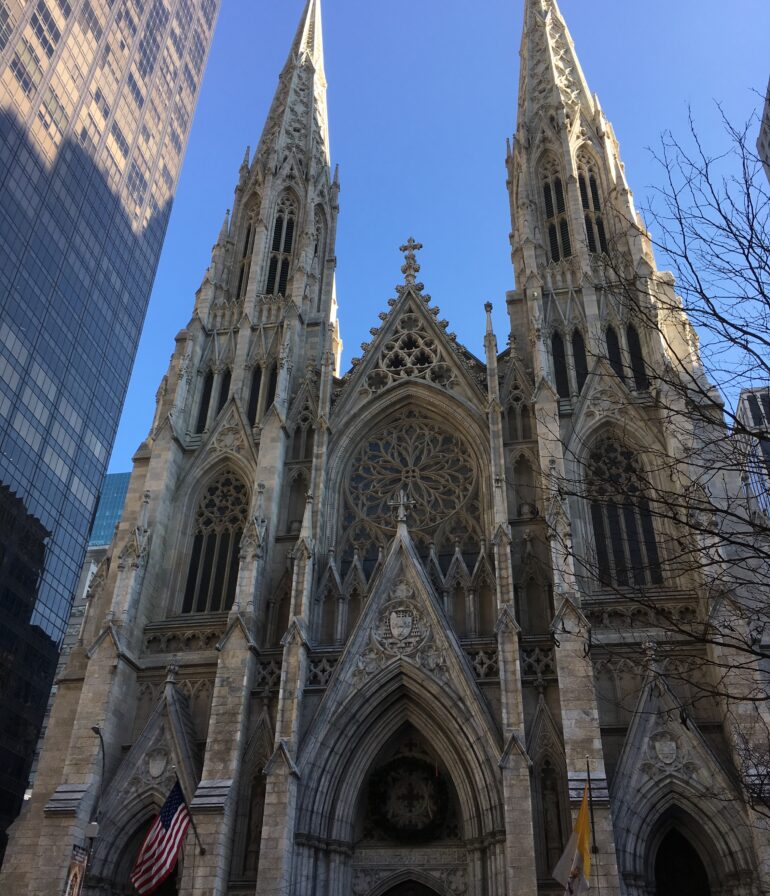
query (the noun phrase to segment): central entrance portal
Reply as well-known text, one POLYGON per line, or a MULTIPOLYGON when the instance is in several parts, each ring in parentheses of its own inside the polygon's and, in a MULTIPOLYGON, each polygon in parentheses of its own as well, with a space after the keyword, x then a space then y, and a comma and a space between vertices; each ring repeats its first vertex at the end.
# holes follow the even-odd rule
POLYGON ((436 891, 420 883, 407 881, 398 885, 387 892, 384 896, 437 896, 436 891))

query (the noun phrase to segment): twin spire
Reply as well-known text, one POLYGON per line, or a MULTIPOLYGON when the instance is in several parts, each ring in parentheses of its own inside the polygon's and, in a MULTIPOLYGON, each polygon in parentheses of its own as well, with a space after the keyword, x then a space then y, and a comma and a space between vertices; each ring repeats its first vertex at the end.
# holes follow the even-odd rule
POLYGON ((580 108, 589 115, 593 114, 595 105, 576 53, 571 35, 556 0, 526 0, 523 32, 520 55, 519 125, 532 122, 538 114, 561 110, 573 121, 580 108))
POLYGON ((320 0, 308 0, 298 27, 287 62, 287 67, 298 62, 301 58, 306 56, 313 64, 317 71, 323 72, 324 59, 321 8, 320 0))
POLYGON ((257 156, 268 162, 271 153, 275 153, 278 162, 287 150, 295 150, 301 158, 313 158, 317 142, 328 167, 330 163, 321 6, 320 0, 307 0, 285 65, 279 77, 279 83, 257 151, 257 156))

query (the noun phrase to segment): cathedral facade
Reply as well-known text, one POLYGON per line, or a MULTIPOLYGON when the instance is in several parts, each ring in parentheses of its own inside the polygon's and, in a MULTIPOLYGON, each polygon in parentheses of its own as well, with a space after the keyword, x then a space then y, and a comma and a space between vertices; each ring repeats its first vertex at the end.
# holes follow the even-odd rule
POLYGON ((645 281, 645 308, 676 300, 671 276, 658 271, 632 200, 612 128, 589 90, 556 0, 526 0, 517 133, 507 156, 516 291, 507 295, 511 334, 500 352, 488 305, 483 360, 458 343, 419 280, 419 242, 406 241, 401 281, 360 357, 342 377, 334 277, 339 182, 330 165, 320 1, 308 0, 259 145, 240 168, 232 213, 223 223, 188 326, 178 334, 149 435, 136 453, 126 506, 111 549, 91 582, 87 607, 57 690, 31 799, 12 830, 0 890, 18 895, 59 893, 74 845, 90 849, 87 896, 129 895, 131 867, 144 834, 178 777, 205 853, 190 832, 175 874, 162 891, 190 896, 532 896, 563 891, 552 879, 590 775, 594 838, 591 887, 604 896, 752 896, 770 892, 770 837, 736 782, 734 729, 724 724, 717 701, 688 712, 668 671, 676 668, 676 644, 656 653, 655 619, 622 595, 629 580, 682 618, 700 612, 696 585, 671 568, 668 535, 637 488, 627 487, 622 505, 593 502, 558 486, 581 479, 581 465, 623 484, 644 467, 646 446, 671 438, 653 386, 658 369, 698 376, 686 319, 671 317, 653 334, 618 301, 602 262, 618 247, 645 281))

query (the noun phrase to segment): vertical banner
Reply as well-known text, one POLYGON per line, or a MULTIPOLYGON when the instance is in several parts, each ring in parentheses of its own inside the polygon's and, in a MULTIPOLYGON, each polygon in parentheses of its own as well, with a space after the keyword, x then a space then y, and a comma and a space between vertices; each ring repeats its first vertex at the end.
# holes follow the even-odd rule
POLYGON ((81 896, 83 886, 87 868, 88 854, 87 850, 78 846, 74 846, 67 876, 63 892, 63 896, 81 896))

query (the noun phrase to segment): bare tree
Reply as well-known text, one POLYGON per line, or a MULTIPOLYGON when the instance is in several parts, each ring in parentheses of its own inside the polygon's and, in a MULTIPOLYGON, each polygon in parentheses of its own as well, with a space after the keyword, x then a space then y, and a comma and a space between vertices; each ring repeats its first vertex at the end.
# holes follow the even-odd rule
POLYGON ((633 424, 617 415, 617 434, 588 444, 571 440, 566 474, 543 471, 545 491, 570 504, 579 523, 570 530, 551 523, 549 535, 570 558, 595 621, 594 649, 599 653, 635 650, 639 668, 664 668, 667 679, 675 682, 686 711, 717 717, 724 727, 747 803, 770 819, 770 694, 766 672, 770 667, 770 505, 761 466, 764 462, 755 430, 737 413, 741 392, 770 387, 770 192, 762 165, 753 146, 758 120, 737 128, 723 116, 726 149, 711 155, 691 118, 686 142, 666 133, 653 153, 663 177, 645 213, 651 233, 638 221, 619 221, 613 231, 625 235, 612 243, 596 269, 605 295, 613 297, 616 328, 624 328, 622 348, 613 332, 594 333, 592 376, 582 389, 628 390, 634 415, 654 434, 640 453, 633 448, 633 424), (632 648, 620 637, 630 618, 642 621, 660 643, 655 651, 632 648), (628 232, 642 244, 648 264, 634 264, 628 232), (651 249, 673 275, 656 271, 651 249))

